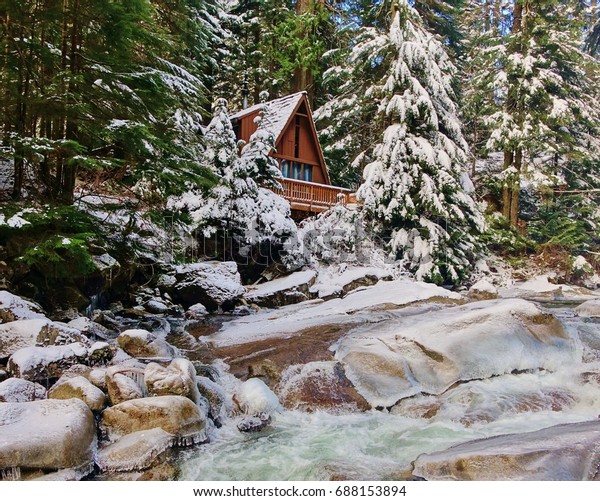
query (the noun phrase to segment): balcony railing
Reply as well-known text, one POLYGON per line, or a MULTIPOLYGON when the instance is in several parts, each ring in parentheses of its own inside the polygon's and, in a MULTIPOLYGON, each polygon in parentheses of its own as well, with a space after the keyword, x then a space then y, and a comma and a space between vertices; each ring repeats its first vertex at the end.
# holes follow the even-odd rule
POLYGON ((292 179, 285 178, 280 180, 283 190, 278 193, 290 202, 292 209, 313 212, 322 212, 339 203, 343 205, 355 202, 355 198, 351 190, 333 186, 314 183, 292 179))

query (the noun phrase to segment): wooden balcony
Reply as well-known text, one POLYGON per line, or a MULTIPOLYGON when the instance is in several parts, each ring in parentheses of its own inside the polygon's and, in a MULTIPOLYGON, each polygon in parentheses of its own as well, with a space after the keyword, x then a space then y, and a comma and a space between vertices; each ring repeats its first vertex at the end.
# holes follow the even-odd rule
POLYGON ((279 181, 284 190, 278 193, 290 202, 292 210, 315 213, 323 212, 339 203, 343 205, 357 201, 351 190, 334 186, 314 183, 293 179, 285 178, 279 181))

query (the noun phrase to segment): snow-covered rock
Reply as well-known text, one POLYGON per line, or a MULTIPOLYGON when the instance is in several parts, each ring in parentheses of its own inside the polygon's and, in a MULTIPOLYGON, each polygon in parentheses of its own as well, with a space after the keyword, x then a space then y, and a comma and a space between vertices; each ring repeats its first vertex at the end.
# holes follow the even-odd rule
POLYGON ((109 408, 104 411, 100 425, 101 429, 110 441, 115 441, 125 435, 139 431, 152 429, 158 427, 175 436, 177 445, 189 445, 206 441, 205 427, 206 423, 206 416, 201 412, 200 408, 189 399, 181 396, 159 396, 130 400, 109 408))
POLYGON ((91 346, 88 351, 88 358, 91 365, 99 365, 108 363, 113 357, 114 353, 112 348, 107 342, 98 341, 91 346))
POLYGON ((128 355, 139 358, 171 358, 175 355, 175 351, 172 346, 162 339, 147 331, 142 329, 132 329, 122 332, 117 339, 117 343, 128 355))
POLYGON ((224 408, 225 400, 225 394, 223 388, 218 384, 207 377, 197 375, 196 380, 198 390, 201 396, 207 400, 209 405, 208 413, 211 418, 216 421, 219 421, 224 408))
POLYGON ((174 436, 159 428, 152 429, 139 431, 124 436, 115 442, 99 450, 96 458, 96 462, 101 471, 118 472, 137 471, 146 469, 158 463, 165 451, 173 444, 174 436))
POLYGON ((329 299, 337 297, 343 297, 352 291, 360 287, 369 286, 373 285, 382 280, 387 280, 391 279, 391 274, 387 271, 381 268, 371 267, 356 267, 347 269, 340 273, 336 273, 331 270, 324 270, 320 271, 316 283, 311 287, 310 292, 323 299, 329 299))
POLYGON ((479 481, 502 480, 597 480, 598 468, 600 461, 600 420, 587 422, 559 425, 533 432, 500 436, 467 442, 442 451, 419 456, 415 462, 413 474, 427 480, 474 480, 479 481))
POLYGON ((314 270, 302 271, 261 284, 251 289, 245 296, 246 300, 259 306, 273 308, 297 303, 308 300, 311 296, 310 289, 315 282, 317 274, 314 270))
POLYGON ((278 398, 262 380, 258 378, 251 378, 239 385, 234 397, 241 411, 247 415, 256 416, 262 413, 269 414, 280 409, 280 404, 278 398))
POLYGON ((92 256, 92 261, 98 272, 102 273, 105 276, 112 278, 118 273, 121 267, 120 263, 108 253, 104 253, 106 254, 92 256))
POLYGON ((247 433, 258 432, 263 430, 272 423, 272 418, 269 414, 265 413, 261 413, 256 416, 246 416, 238 422, 237 427, 240 432, 247 433))
POLYGON ((401 399, 419 393, 440 394, 456 382, 487 378, 516 371, 543 368, 554 370, 573 361, 576 356, 576 343, 569 337, 555 316, 545 313, 532 303, 519 299, 511 300, 484 301, 442 310, 432 317, 419 316, 385 322, 355 330, 339 342, 335 357, 344 364, 347 376, 361 394, 374 407, 389 407, 401 399))
POLYGON ((108 395, 111 405, 116 405, 126 401, 132 400, 144 397, 144 393, 145 383, 143 383, 143 371, 140 369, 124 367, 125 366, 117 366, 109 368, 105 372, 105 383, 108 395))
POLYGON ((149 394, 154 396, 171 395, 179 395, 190 398, 193 402, 198 403, 200 395, 196 381, 196 372, 192 363, 186 359, 179 358, 173 360, 166 368, 156 363, 150 363, 146 366, 145 373, 145 383, 149 394))
POLYGON ((6 357, 20 349, 37 345, 61 345, 78 342, 88 343, 87 338, 80 333, 79 331, 61 323, 53 322, 46 318, 36 318, 34 319, 13 321, 5 324, 0 324, 0 358, 6 357))
POLYGON ((209 314, 209 313, 205 306, 200 303, 190 306, 187 310, 185 316, 190 319, 200 319, 209 314))
POLYGON ((107 392, 106 379, 106 375, 107 369, 103 368, 97 368, 92 370, 88 373, 87 378, 93 385, 105 392, 107 392))
POLYGON ((79 317, 68 322, 68 326, 78 330, 83 334, 89 338, 94 339, 108 340, 116 337, 117 333, 109 329, 98 323, 97 323, 86 317, 79 317))
POLYGON ((492 283, 485 279, 482 279, 477 282, 471 286, 467 294, 469 298, 476 300, 487 300, 496 299, 498 296, 498 290, 492 283))
POLYGON ((167 292, 175 301, 179 301, 185 308, 201 302, 207 308, 212 311, 216 310, 220 307, 227 307, 232 306, 243 296, 245 289, 242 285, 236 262, 222 262, 212 261, 176 266, 167 276, 168 278, 160 277, 157 285, 162 292, 167 292))
POLYGON ((576 312, 578 316, 582 317, 591 318, 596 318, 600 317, 600 299, 594 299, 585 302, 575 308, 575 312, 576 312))
POLYGON ((16 320, 41 319, 45 318, 42 307, 37 304, 10 293, 8 291, 0 290, 0 323, 12 322, 16 320))
POLYGON ((96 439, 96 430, 93 415, 88 406, 78 399, 68 400, 45 400, 23 403, 8 403, 0 405, 0 469, 15 467, 33 469, 52 470, 74 468, 87 470, 93 461, 92 457, 96 439))
POLYGON ((103 391, 96 387, 92 383, 82 376, 70 378, 62 377, 56 384, 52 386, 48 392, 48 398, 61 400, 65 400, 75 398, 82 400, 92 411, 101 411, 106 406, 106 397, 103 391))
POLYGON ((28 402, 36 400, 41 400, 46 398, 46 390, 42 385, 18 378, 10 378, 0 383, 0 402, 10 402, 17 403, 28 402))
POLYGON ((87 348, 80 343, 74 343, 64 346, 33 347, 23 348, 15 352, 8 361, 8 370, 13 376, 20 377, 33 381, 45 381, 49 378, 57 378, 61 376, 63 372, 71 366, 87 359, 87 348))

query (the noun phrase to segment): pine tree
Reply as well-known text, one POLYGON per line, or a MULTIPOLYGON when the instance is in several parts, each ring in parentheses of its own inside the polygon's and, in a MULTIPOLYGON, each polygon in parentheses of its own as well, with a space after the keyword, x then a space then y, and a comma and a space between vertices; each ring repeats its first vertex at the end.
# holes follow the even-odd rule
MULTIPOLYGON (((476 235, 482 228, 482 218, 472 198, 464 191, 461 181, 466 179, 464 168, 467 161, 467 145, 462 135, 451 84, 455 70, 443 45, 424 29, 421 19, 414 9, 403 0, 393 3, 389 32, 368 29, 354 48, 350 58, 351 68, 340 70, 349 78, 347 87, 355 91, 351 98, 344 97, 333 102, 329 108, 333 116, 341 108, 347 110, 339 116, 348 123, 353 119, 361 125, 372 123, 367 147, 357 154, 355 164, 365 163, 364 180, 357 193, 380 232, 391 231, 390 247, 392 254, 404 261, 417 278, 438 282, 458 282, 468 274, 477 245, 476 235), (372 84, 361 90, 361 80, 370 73, 372 84), (352 109, 361 115, 353 116, 352 109)), ((353 130, 345 130, 340 143, 355 141, 353 130)))

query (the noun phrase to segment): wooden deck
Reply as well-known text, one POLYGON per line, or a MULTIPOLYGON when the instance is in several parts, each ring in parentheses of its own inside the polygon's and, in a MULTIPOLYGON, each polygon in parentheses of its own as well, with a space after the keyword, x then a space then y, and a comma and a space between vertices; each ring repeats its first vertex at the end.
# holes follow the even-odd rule
POLYGON ((283 190, 278 193, 290 202, 292 210, 315 213, 323 212, 339 203, 343 205, 350 203, 355 202, 355 198, 351 190, 344 188, 292 179, 286 178, 280 180, 283 190))

